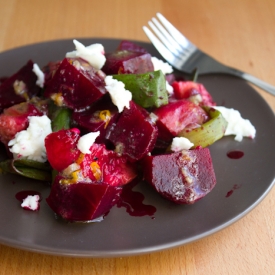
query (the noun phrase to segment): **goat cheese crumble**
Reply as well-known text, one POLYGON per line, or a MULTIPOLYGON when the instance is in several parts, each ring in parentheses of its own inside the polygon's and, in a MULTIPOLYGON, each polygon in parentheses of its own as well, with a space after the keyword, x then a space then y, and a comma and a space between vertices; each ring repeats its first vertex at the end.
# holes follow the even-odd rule
POLYGON ((40 196, 38 195, 28 195, 23 201, 21 205, 22 208, 30 210, 35 211, 39 209, 39 204, 40 196))
POLYGON ((162 71, 164 75, 167 74, 169 74, 173 72, 173 70, 172 66, 168 64, 168 63, 161 60, 155 57, 151 57, 151 60, 153 64, 154 68, 155 71, 160 70, 162 71))
POLYGON ((32 71, 36 74, 37 78, 36 85, 37 85, 42 88, 44 87, 45 80, 45 76, 43 72, 35 62, 33 65, 33 69, 32 71))
POLYGON ((188 150, 194 146, 195 145, 186 138, 184 137, 174 137, 171 145, 171 150, 175 152, 177 152, 183 150, 188 150))
POLYGON ((98 131, 96 132, 91 132, 80 137, 78 141, 77 148, 84 154, 89 154, 91 153, 90 148, 94 143, 96 139, 100 134, 100 132, 98 131))
POLYGON ((254 139, 256 134, 256 130, 255 128, 248 119, 243 119, 241 116, 240 112, 232 108, 228 108, 221 106, 213 106, 213 108, 217 109, 223 116, 228 123, 224 136, 233 135, 235 135, 235 140, 239 142, 243 140, 243 137, 249 137, 253 139, 254 139))
POLYGON ((13 139, 9 141, 8 146, 11 146, 10 150, 13 154, 14 159, 23 158, 34 160, 40 162, 47 162, 46 149, 44 143, 45 137, 52 132, 51 125, 51 120, 45 115, 42 116, 31 116, 28 118, 29 122, 28 128, 17 133, 13 139))
POLYGON ((115 79, 114 80, 112 76, 106 76, 105 81, 106 86, 105 87, 109 93, 111 97, 111 99, 114 105, 116 105, 118 108, 119 112, 122 112, 124 108, 125 107, 129 109, 129 104, 132 99, 132 95, 131 92, 125 89, 125 84, 122 82, 115 79))
POLYGON ((106 58, 104 54, 104 48, 102 44, 97 43, 86 47, 81 43, 78 41, 74 39, 73 42, 75 45, 76 50, 71 52, 66 53, 66 57, 70 58, 74 58, 78 57, 83 59, 96 69, 99 70, 102 68, 106 61, 106 58))
MULTIPOLYGON (((168 64, 168 63, 161 60, 155 57, 151 57, 151 60, 153 64, 154 70, 154 71, 161 70, 164 75, 167 74, 169 74, 173 72, 173 70, 172 66, 168 64)), ((174 90, 172 86, 166 80, 166 89, 168 94, 171 95, 173 94, 174 90)))
POLYGON ((174 89, 168 82, 167 80, 166 83, 166 90, 168 94, 169 95, 173 95, 174 91, 174 89))

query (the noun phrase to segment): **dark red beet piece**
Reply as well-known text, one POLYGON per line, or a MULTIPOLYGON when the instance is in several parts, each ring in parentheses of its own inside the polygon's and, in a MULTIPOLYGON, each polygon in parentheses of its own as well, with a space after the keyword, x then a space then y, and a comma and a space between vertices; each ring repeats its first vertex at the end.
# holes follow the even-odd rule
POLYGON ((58 61, 54 62, 50 62, 42 69, 44 73, 45 77, 45 81, 44 86, 46 87, 48 83, 53 77, 56 72, 62 61, 58 61))
POLYGON ((116 151, 120 154, 128 157, 132 161, 136 161, 141 159, 147 154, 152 151, 155 145, 157 136, 157 128, 145 114, 143 109, 142 109, 131 100, 129 109, 125 108, 117 122, 117 123, 110 126, 107 138, 115 145, 116 151))
POLYGON ((65 58, 59 66, 57 70, 51 80, 47 84, 44 94, 45 97, 53 97, 53 95, 62 96, 62 103, 66 106, 73 109, 78 109, 87 107, 100 98, 106 93, 104 78, 106 76, 100 71, 98 71, 90 65, 85 61, 81 59, 77 58, 65 58))
POLYGON ((119 51, 125 50, 134 52, 147 53, 149 52, 144 48, 131 41, 126 40, 122 40, 119 45, 117 49, 119 51))
POLYGON ((156 122, 160 132, 160 138, 165 137, 164 140, 167 140, 168 135, 167 132, 168 130, 173 136, 177 136, 186 126, 202 124, 208 119, 207 113, 199 106, 187 100, 177 100, 168 103, 167 105, 164 105, 154 110, 154 113, 158 118, 156 122))
POLYGON ((116 121, 119 115, 116 106, 112 103, 108 94, 107 95, 98 100, 97 102, 82 111, 74 111, 72 117, 73 125, 80 129, 82 133, 95 132, 100 131, 100 135, 96 139, 96 143, 105 143, 106 141, 105 137, 106 135, 107 126, 112 123, 116 121))
POLYGON ((28 126, 29 122, 28 121, 28 117, 31 116, 40 116, 44 114, 38 110, 33 104, 25 102, 22 102, 6 109, 4 111, 0 116, 0 141, 6 145, 7 145, 10 140, 14 138, 15 134, 20 131, 25 130, 28 126))
POLYGON ((135 52, 124 50, 122 51, 118 51, 110 53, 106 53, 106 60, 105 64, 102 69, 107 75, 120 74, 140 74, 154 71, 154 69, 153 64, 151 60, 151 56, 149 53, 135 52))
POLYGON ((101 144, 93 144, 90 149, 91 154, 85 154, 80 166, 82 173, 85 178, 90 178, 94 182, 103 182, 106 184, 114 186, 119 186, 124 185, 133 180, 137 175, 136 168, 136 164, 132 163, 129 163, 127 158, 123 156, 119 156, 113 151, 106 149, 105 145, 101 144))
POLYGON ((33 63, 30 59, 20 70, 10 77, 4 80, 0 87, 0 111, 13 105, 26 101, 36 95, 40 92, 40 87, 36 85, 37 78, 36 74, 32 71, 33 69, 33 63))
POLYGON ((206 195, 213 189, 216 183, 216 180, 209 149, 204 147, 203 149, 187 150, 183 150, 180 152, 169 154, 154 156, 146 156, 143 161, 144 175, 145 180, 151 184, 160 195, 178 204, 192 204, 206 195))
POLYGON ((9 78, 7 77, 0 77, 0 85, 6 80, 9 78))
POLYGON ((74 163, 79 156, 80 152, 77 148, 77 144, 80 137, 80 133, 78 129, 71 129, 67 130, 62 130, 49 134, 45 139, 45 144, 48 160, 53 169, 58 170, 56 171, 61 171, 66 168, 71 164, 74 163))
POLYGON ((119 198, 122 189, 121 187, 113 186, 103 183, 92 183, 80 182, 72 184, 62 184, 62 177, 58 175, 53 183, 49 197, 46 200, 48 204, 55 213, 60 216, 64 219, 72 222, 75 221, 83 222, 90 221, 99 217, 106 213, 115 205, 119 198))

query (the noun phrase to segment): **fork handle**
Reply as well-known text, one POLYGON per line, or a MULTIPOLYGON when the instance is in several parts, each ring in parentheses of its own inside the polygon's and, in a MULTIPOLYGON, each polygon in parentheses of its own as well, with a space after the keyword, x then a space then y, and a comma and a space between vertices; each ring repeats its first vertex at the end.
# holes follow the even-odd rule
POLYGON ((260 79, 249 74, 233 68, 228 68, 225 72, 239 77, 246 80, 247 81, 262 89, 271 94, 275 96, 275 87, 261 80, 260 79))

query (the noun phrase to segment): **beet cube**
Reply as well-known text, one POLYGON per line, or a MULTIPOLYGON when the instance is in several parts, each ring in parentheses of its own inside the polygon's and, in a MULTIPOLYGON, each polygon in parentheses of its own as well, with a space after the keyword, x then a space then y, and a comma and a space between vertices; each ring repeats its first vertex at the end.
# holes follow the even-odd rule
POLYGON ((111 209, 116 203, 119 198, 120 194, 122 190, 121 187, 113 186, 103 183, 99 184, 95 183, 80 182, 72 184, 62 184, 62 177, 58 175, 53 183, 49 197, 46 200, 48 204, 55 213, 60 216, 65 220, 73 222, 73 221, 86 222, 91 221, 103 215, 111 209))
POLYGON ((48 135, 45 139, 45 144, 48 160, 53 169, 58 170, 56 171, 61 171, 66 168, 71 164, 74 163, 79 156, 80 152, 77 148, 77 144, 80 137, 80 133, 78 129, 70 129, 68 130, 61 130, 52 133, 48 135))
POLYGON ((105 139, 107 127, 110 123, 111 124, 117 120, 119 114, 117 108, 111 101, 108 94, 100 99, 95 103, 82 111, 74 111, 72 117, 73 124, 80 129, 82 133, 95 132, 100 131, 100 135, 96 139, 96 143, 103 143, 106 141, 105 139))
POLYGON ((106 53, 106 60, 105 64, 102 69, 107 75, 122 74, 140 74, 154 71, 154 69, 153 64, 151 60, 151 56, 149 53, 135 52, 124 50, 122 51, 117 51, 110 53, 106 53))
POLYGON ((144 171, 144 179, 151 184, 160 195, 178 204, 192 204, 206 195, 213 189, 216 183, 216 180, 209 149, 207 147, 202 149, 188 150, 184 150, 175 153, 153 156, 146 156, 143 161, 144 171))
POLYGON ((88 178, 94 182, 103 182, 109 185, 114 186, 119 186, 124 185, 128 183, 134 179, 137 175, 136 171, 136 167, 134 163, 130 163, 125 156, 118 156, 118 154, 113 151, 106 149, 105 145, 101 144, 93 144, 90 149, 91 153, 89 154, 85 154, 80 166, 81 171, 84 178, 88 178))
POLYGON ((7 77, 0 77, 0 85, 6 80, 9 78, 7 77))
POLYGON ((100 71, 98 71, 90 65, 85 61, 79 58, 65 58, 59 66, 52 79, 48 81, 44 94, 45 97, 52 97, 52 99, 54 95, 57 95, 59 99, 61 95, 63 103, 62 104, 70 108, 74 109, 78 109, 86 107, 90 105, 97 100, 103 96, 106 92, 104 79, 105 75, 100 71))
POLYGON ((26 101, 36 95, 40 92, 40 87, 36 85, 37 78, 36 74, 32 71, 33 69, 33 63, 30 59, 20 70, 10 77, 4 80, 0 86, 0 111, 13 105, 26 101))
POLYGON ((42 69, 44 73, 45 79, 45 81, 44 86, 46 87, 48 83, 53 77, 61 63, 61 61, 58 61, 54 62, 50 62, 42 69))
POLYGON ((135 52, 148 53, 148 51, 144 48, 131 41, 126 40, 122 40, 119 45, 117 49, 118 50, 120 51, 125 50, 135 52))
POLYGON ((145 110, 136 104, 131 100, 129 109, 125 108, 123 112, 119 118, 116 124, 111 125, 107 134, 107 138, 116 146, 116 150, 119 154, 127 156, 131 161, 135 161, 139 160, 149 153, 154 148, 157 136, 157 128, 152 122, 149 117, 149 115, 145 116, 145 110))

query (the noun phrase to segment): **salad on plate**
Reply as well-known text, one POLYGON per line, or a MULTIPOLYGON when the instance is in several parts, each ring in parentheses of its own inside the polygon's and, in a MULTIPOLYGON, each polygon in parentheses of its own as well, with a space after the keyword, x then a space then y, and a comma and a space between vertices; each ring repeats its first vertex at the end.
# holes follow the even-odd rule
MULTIPOLYGON (((217 184, 209 146, 226 135, 235 135, 238 142, 244 137, 255 138, 256 131, 250 121, 242 118, 239 111, 218 106, 203 85, 193 80, 186 80, 177 76, 170 65, 154 57, 144 48, 130 41, 122 40, 114 52, 105 53, 103 44, 95 44, 85 46, 74 39, 75 50, 64 54, 64 59, 50 61, 41 68, 31 60, 11 76, 0 78, 0 140, 7 152, 7 159, 0 163, 1 173, 12 173, 37 180, 49 182, 50 193, 46 200, 48 205, 55 214, 70 222, 88 222, 101 220, 119 200, 124 187, 139 178, 153 187, 161 196, 178 204, 192 204, 206 196, 217 184)), ((39 209, 39 195, 33 194, 22 199, 22 208, 35 211, 39 209)))

